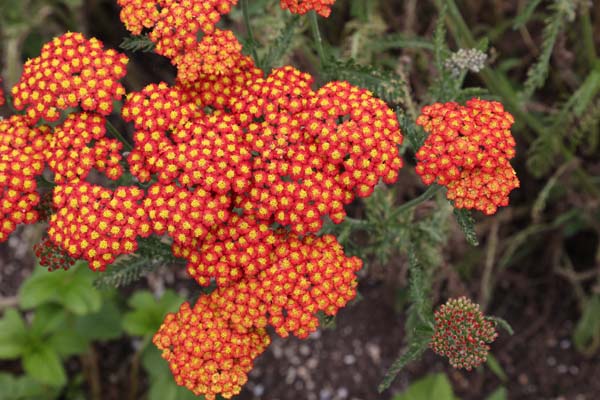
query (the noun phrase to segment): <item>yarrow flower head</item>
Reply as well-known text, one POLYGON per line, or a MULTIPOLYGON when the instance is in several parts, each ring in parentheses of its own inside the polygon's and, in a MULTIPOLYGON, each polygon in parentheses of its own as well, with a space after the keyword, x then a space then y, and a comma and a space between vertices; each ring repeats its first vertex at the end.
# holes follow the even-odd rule
POLYGON ((515 172, 509 162, 515 155, 515 141, 510 131, 514 119, 499 102, 476 99, 471 99, 463 106, 453 102, 439 103, 424 107, 417 121, 430 135, 416 154, 417 162, 416 170, 425 184, 436 182, 448 188, 447 197, 458 208, 477 209, 488 215, 494 214, 499 206, 508 206, 508 194, 520 185, 515 172))
POLYGON ((34 245, 33 249, 40 265, 41 266, 46 268, 50 271, 58 270, 60 269, 67 270, 75 264, 76 260, 69 255, 66 251, 52 242, 49 237, 46 236, 38 243, 34 245))
POLYGON ((177 384, 184 386, 197 395, 204 395, 207 400, 215 400, 218 394, 228 399, 239 393, 248 379, 247 374, 252 368, 254 359, 264 352, 271 340, 264 328, 247 328, 231 319, 228 312, 220 301, 220 293, 214 293, 210 295, 201 296, 193 308, 185 302, 177 313, 167 315, 163 323, 153 339, 156 346, 163 351, 162 355, 168 362, 177 384))
POLYGON ((305 14, 310 11, 313 10, 319 14, 324 17, 328 17, 331 12, 331 7, 335 2, 335 0, 281 0, 281 9, 289 9, 291 13, 300 14, 305 14))
POLYGON ((36 207, 40 200, 40 194, 36 191, 37 187, 36 177, 42 174, 44 166, 44 161, 42 152, 45 146, 42 130, 37 128, 31 128, 27 123, 26 116, 15 115, 7 119, 0 119, 0 243, 8 239, 9 235, 15 230, 17 225, 24 223, 28 224, 36 222, 38 218, 36 207))
POLYGON ((21 79, 12 89, 14 105, 19 111, 25 109, 32 124, 43 118, 48 121, 55 121, 59 119, 61 110, 79 106, 83 109, 105 115, 111 114, 113 107, 113 101, 120 99, 125 93, 125 88, 117 81, 125 76, 128 58, 112 49, 104 50, 101 42, 94 38, 88 40, 82 34, 69 32, 44 45, 40 56, 29 60, 25 63, 21 79))
POLYGON ((435 312, 435 331, 430 345, 434 352, 449 359, 450 364, 455 368, 463 368, 470 370, 485 362, 489 351, 488 344, 493 342, 497 336, 494 322, 485 318, 477 305, 464 296, 456 299, 450 299, 435 312))

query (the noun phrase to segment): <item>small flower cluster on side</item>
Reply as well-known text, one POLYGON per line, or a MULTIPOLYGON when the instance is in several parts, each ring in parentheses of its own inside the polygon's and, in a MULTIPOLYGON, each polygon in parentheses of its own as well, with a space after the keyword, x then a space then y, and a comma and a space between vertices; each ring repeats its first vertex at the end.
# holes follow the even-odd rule
POLYGON ((515 141, 510 131, 514 119, 499 102, 476 99, 472 99, 463 106, 453 102, 439 103, 424 107, 416 122, 430 134, 422 147, 416 154, 417 162, 416 170, 425 184, 431 184, 435 182, 448 188, 447 197, 457 208, 476 209, 488 215, 494 214, 498 207, 508 205, 508 195, 514 189, 519 187, 519 181, 514 170, 508 161, 515 156, 515 141))
POLYGON ((488 344, 493 342, 497 336, 494 322, 486 319, 480 310, 479 305, 464 297, 450 299, 435 312, 435 331, 430 345, 434 352, 449 359, 450 364, 455 368, 463 368, 470 370, 485 362, 489 351, 488 344))

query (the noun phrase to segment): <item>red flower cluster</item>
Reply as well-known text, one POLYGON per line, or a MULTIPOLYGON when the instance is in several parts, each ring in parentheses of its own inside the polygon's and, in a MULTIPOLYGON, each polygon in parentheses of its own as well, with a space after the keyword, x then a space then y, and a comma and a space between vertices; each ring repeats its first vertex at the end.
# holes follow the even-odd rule
POLYGON ((118 179, 123 172, 120 163, 121 157, 120 152, 122 145, 119 141, 105 138, 106 129, 105 127, 106 121, 103 116, 84 112, 70 114, 63 123, 55 128, 53 132, 48 131, 46 138, 48 144, 44 151, 44 155, 49 167, 55 174, 54 180, 57 184, 85 178, 93 167, 100 171, 105 172, 108 177, 114 180, 118 179), (89 147, 91 141, 95 141, 93 147, 89 147))
MULTIPOLYGON (((347 258, 335 237, 328 235, 318 238, 307 236, 302 240, 283 232, 274 233, 265 229, 269 238, 266 242, 257 241, 257 246, 264 244, 261 256, 270 264, 260 266, 262 272, 256 276, 219 288, 207 296, 202 296, 192 310, 186 302, 177 313, 168 315, 153 340, 169 364, 178 384, 185 386, 196 394, 205 394, 207 399, 213 399, 220 393, 227 398, 238 393, 245 382, 254 359, 263 352, 270 342, 265 330, 267 324, 272 325, 278 334, 285 337, 291 332, 301 338, 316 330, 318 323, 316 313, 320 310, 332 316, 351 299, 355 296, 355 273, 363 264, 357 257, 347 258)), ((228 257, 223 257, 215 264, 227 263, 228 257)), ((229 250, 228 243, 222 246, 229 250)))
POLYGON ((103 50, 103 44, 95 38, 88 40, 82 34, 70 32, 58 37, 42 47, 40 56, 25 62, 23 73, 19 82, 12 90, 14 105, 18 110, 27 109, 27 114, 33 124, 41 118, 55 122, 60 116, 59 111, 80 105, 83 109, 105 115, 112 113, 113 100, 121 98, 125 91, 118 80, 126 74, 127 57, 111 49, 103 50))
POLYGON ((324 17, 328 17, 331 12, 331 7, 335 2, 335 0, 281 0, 281 7, 284 9, 289 9, 293 13, 300 14, 304 14, 312 10, 316 11, 316 12, 324 17))
MULTIPOLYGON (((204 395, 207 400, 215 400, 219 394, 229 399, 240 392, 247 379, 247 374, 252 368, 254 359, 263 352, 270 343, 270 338, 264 328, 246 328, 230 318, 228 313, 215 295, 200 297, 193 310, 188 303, 184 303, 176 314, 168 314, 154 338, 155 345, 163 351, 163 357, 168 361, 177 383, 187 388, 197 395, 204 395)), ((242 293, 235 293, 236 298, 242 293)))
POLYGON ((57 212, 51 216, 48 234, 51 240, 66 251, 72 258, 88 260, 90 269, 103 271, 108 264, 112 263, 118 254, 131 254, 137 250, 136 236, 146 237, 152 233, 145 210, 141 203, 145 193, 136 187, 118 187, 114 191, 84 182, 74 181, 66 185, 56 186, 54 190, 54 206, 57 212))
POLYGON ((515 119, 505 111, 501 103, 477 99, 472 99, 463 106, 453 102, 439 103, 424 107, 416 122, 430 134, 422 148, 416 153, 417 163, 416 170, 425 184, 437 183, 448 187, 447 197, 458 208, 477 209, 488 215, 494 214, 499 206, 507 206, 508 196, 511 191, 519 186, 519 181, 509 161, 515 154, 515 142, 509 130, 515 119))
POLYGON ((150 29, 149 37, 156 45, 156 52, 170 59, 174 65, 178 67, 178 78, 182 81, 192 82, 200 72, 207 73, 223 73, 232 67, 241 57, 241 46, 231 31, 220 31, 214 27, 223 14, 227 14, 238 0, 118 0, 118 4, 122 7, 120 16, 127 29, 134 34, 139 35, 144 28, 150 29), (201 42, 196 39, 203 34, 201 42))
POLYGON ((486 360, 490 347, 485 343, 491 343, 496 339, 497 335, 494 322, 485 318, 481 312, 478 305, 465 297, 450 299, 435 312, 435 331, 430 346, 439 355, 448 357, 451 365, 455 368, 464 368, 468 370, 478 366, 486 360))
POLYGON ((41 267, 46 267, 50 271, 61 269, 67 270, 75 264, 76 260, 69 255, 64 249, 55 245, 48 237, 45 237, 33 247, 36 256, 41 267))
POLYGON ((32 128, 28 125, 25 117, 16 115, 6 119, 0 119, 0 243, 5 241, 11 233, 15 230, 17 225, 23 223, 35 223, 38 219, 38 212, 34 209, 41 199, 37 191, 36 177, 42 174, 44 166, 42 151, 45 145, 41 129, 32 128))

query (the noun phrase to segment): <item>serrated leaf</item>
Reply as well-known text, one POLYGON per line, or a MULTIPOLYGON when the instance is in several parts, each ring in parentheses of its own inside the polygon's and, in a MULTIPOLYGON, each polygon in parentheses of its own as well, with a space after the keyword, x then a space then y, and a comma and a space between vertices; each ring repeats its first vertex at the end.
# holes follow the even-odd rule
POLYGON ((378 387, 379 394, 389 387, 398 374, 406 365, 420 357, 428 348, 430 337, 428 339, 422 338, 419 340, 415 340, 409 344, 407 349, 397 358, 387 372, 383 380, 378 387))
POLYGON ((58 288, 61 284, 62 279, 59 274, 63 271, 56 271, 52 272, 44 271, 33 275, 23 283, 19 291, 19 299, 21 307, 25 309, 30 309, 38 306, 44 303, 57 300, 58 295, 58 288))
POLYGON ((62 305, 49 303, 50 304, 44 304, 36 308, 34 317, 31 326, 31 330, 32 334, 39 337, 55 331, 65 324, 66 316, 65 310, 62 305))
POLYGON ((283 58, 290 48, 295 31, 299 24, 300 19, 298 15, 292 15, 288 20, 283 28, 269 49, 267 53, 260 62, 260 68, 267 73, 271 70, 276 63, 283 58))
POLYGON ((25 353, 22 360, 24 370, 30 377, 41 383, 56 387, 60 387, 66 385, 66 373, 57 352, 48 346, 38 346, 25 353))
POLYGON ((453 392, 452 385, 444 373, 437 373, 428 375, 411 384, 407 390, 401 394, 396 395, 392 400, 455 400, 456 398, 453 392))
POLYGON ((24 321, 19 313, 16 309, 11 308, 6 310, 2 319, 0 319, 0 359, 12 359, 20 357, 27 349, 27 332, 24 321))
POLYGON ((475 222, 472 216, 470 211, 465 209, 458 209, 454 208, 454 215, 459 226, 463 232, 468 243, 474 246, 478 246, 479 243, 475 229, 475 222))

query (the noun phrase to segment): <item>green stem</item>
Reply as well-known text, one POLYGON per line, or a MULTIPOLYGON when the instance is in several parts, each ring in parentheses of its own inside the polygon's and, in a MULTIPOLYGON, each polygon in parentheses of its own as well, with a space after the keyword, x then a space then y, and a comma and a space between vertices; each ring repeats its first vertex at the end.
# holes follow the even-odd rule
POLYGON ((590 16, 589 11, 590 9, 588 5, 582 3, 581 8, 581 17, 582 39, 584 51, 586 57, 590 68, 592 69, 596 67, 596 64, 598 60, 594 40, 594 30, 592 25, 590 16))
POLYGON ((133 147, 124 137, 112 124, 107 118, 106 120, 106 125, 108 129, 123 145, 127 151, 132 151, 133 147))
POLYGON ((397 208, 392 211, 387 219, 395 219, 404 212, 428 200, 434 196, 437 192, 441 190, 442 186, 434 184, 429 186, 427 190, 417 197, 403 204, 397 208))
POLYGON ((323 40, 320 31, 318 23, 318 19, 317 15, 315 11, 311 11, 309 16, 310 18, 310 22, 312 34, 315 42, 316 48, 322 65, 326 59, 326 55, 323 44, 323 40))
POLYGON ((249 12, 248 0, 242 0, 242 8, 245 25, 247 33, 251 46, 252 56, 257 64, 261 64, 259 62, 258 55, 256 49, 256 43, 253 31, 251 26, 249 12))

